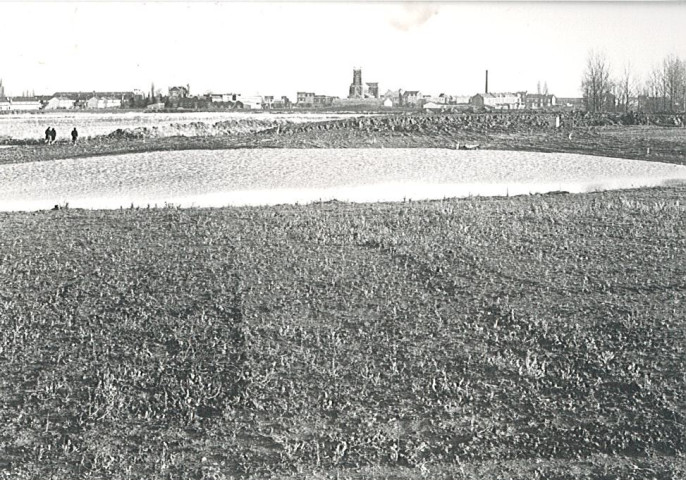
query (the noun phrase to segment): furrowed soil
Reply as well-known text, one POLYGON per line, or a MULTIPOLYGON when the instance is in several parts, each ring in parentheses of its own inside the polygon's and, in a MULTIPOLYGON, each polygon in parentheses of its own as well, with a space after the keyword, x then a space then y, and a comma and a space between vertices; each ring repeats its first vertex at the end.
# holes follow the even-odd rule
POLYGON ((677 116, 656 116, 646 125, 633 118, 626 120, 623 116, 583 115, 561 114, 561 128, 554 128, 557 115, 548 113, 525 114, 515 113, 489 113, 485 114, 404 114, 358 117, 302 123, 275 122, 274 127, 268 128, 269 122, 263 121, 259 126, 248 124, 243 129, 233 125, 225 130, 227 134, 218 134, 214 129, 211 134, 201 134, 206 130, 195 123, 189 125, 199 134, 195 136, 158 136, 152 133, 146 134, 136 130, 116 130, 109 135, 80 140, 75 146, 64 141, 49 146, 37 141, 8 141, 14 148, 0 149, 0 164, 151 151, 209 149, 252 148, 428 148, 460 148, 477 146, 482 149, 513 150, 577 153, 682 164, 686 164, 686 128, 674 126, 682 119, 677 116))
POLYGON ((217 479, 243 478, 378 479, 681 479, 686 477, 686 260, 685 187, 615 192, 382 204, 323 204, 253 208, 92 211, 70 210, 0 214, 0 478, 217 479))

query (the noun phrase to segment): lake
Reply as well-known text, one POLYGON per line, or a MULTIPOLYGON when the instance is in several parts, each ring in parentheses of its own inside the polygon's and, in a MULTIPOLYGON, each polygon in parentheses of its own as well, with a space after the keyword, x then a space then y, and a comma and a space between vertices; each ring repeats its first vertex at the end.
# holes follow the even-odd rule
POLYGON ((333 200, 363 202, 435 199, 450 197, 515 195, 556 191, 579 192, 661 185, 686 181, 686 166, 574 154, 495 151, 463 151, 443 149, 239 149, 221 150, 155 152, 5 165, 0 166, 0 211, 39 210, 67 203, 73 208, 109 209, 122 207, 172 204, 183 207, 218 207, 230 205, 267 205, 333 200))

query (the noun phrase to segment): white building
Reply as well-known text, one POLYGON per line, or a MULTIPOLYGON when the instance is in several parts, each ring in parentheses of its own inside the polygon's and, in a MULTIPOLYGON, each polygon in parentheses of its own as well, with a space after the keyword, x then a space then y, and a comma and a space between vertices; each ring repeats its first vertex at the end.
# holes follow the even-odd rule
POLYGON ((522 98, 522 94, 516 93, 481 93, 483 94, 478 94, 470 98, 470 104, 471 104, 477 107, 487 107, 495 109, 519 109, 524 107, 524 103, 522 98))
POLYGON ((122 103, 121 98, 109 97, 102 97, 94 96, 87 100, 86 105, 86 109, 106 109, 121 108, 122 103))
POLYGON ((216 103, 224 103, 241 101, 240 94, 232 93, 210 93, 211 102, 216 103))
POLYGON ((238 101, 242 103, 244 109, 248 109, 257 110, 262 109, 263 100, 261 96, 253 95, 255 96, 241 96, 238 101))
POLYGON ((74 109, 76 100, 66 97, 57 96, 50 99, 45 107, 46 110, 67 109, 74 109))
POLYGON ((436 97, 432 97, 430 101, 440 104, 453 105, 463 105, 469 104, 470 98, 469 96, 457 95, 450 95, 443 93, 436 97))
POLYGON ((557 96, 550 94, 525 94, 525 102, 526 108, 531 109, 541 109, 550 108, 556 106, 557 102, 557 96))
POLYGON ((424 110, 426 111, 430 111, 435 112, 444 110, 446 107, 446 105, 433 102, 428 102, 423 105, 424 110))
POLYGON ((10 99, 10 110, 15 111, 36 111, 41 109, 42 105, 41 101, 37 98, 33 97, 14 97, 10 99))

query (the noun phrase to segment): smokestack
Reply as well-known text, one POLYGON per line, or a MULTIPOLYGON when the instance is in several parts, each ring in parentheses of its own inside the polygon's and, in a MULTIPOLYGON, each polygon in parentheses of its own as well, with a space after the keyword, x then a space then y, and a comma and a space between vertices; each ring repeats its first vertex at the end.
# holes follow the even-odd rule
POLYGON ((485 75, 485 93, 488 93, 488 70, 486 70, 485 75))

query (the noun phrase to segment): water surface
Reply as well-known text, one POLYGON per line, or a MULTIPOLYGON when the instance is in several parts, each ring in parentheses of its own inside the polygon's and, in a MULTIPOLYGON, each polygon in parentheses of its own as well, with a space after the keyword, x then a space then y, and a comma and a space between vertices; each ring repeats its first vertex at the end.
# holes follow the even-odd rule
POLYGON ((363 202, 431 199, 477 195, 514 195, 555 191, 579 192, 661 185, 673 182, 686 182, 686 166, 574 154, 495 151, 462 151, 443 149, 247 149, 237 150, 155 152, 5 165, 0 166, 0 210, 37 210, 67 203, 74 208, 112 208, 172 204, 184 207, 218 207, 230 205, 267 205, 337 199, 343 201, 363 202))

